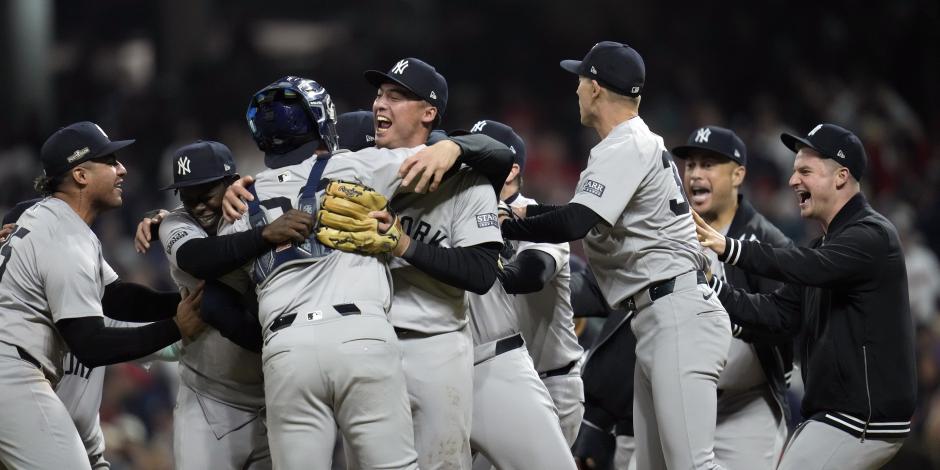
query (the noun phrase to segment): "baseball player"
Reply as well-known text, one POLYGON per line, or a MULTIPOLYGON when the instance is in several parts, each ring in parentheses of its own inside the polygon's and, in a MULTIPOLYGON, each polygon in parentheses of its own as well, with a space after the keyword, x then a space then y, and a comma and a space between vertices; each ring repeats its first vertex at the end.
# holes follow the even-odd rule
POLYGON ((895 226, 869 206, 859 186, 868 162, 862 142, 850 131, 826 122, 815 127, 804 137, 781 134, 782 143, 796 153, 790 184, 798 199, 801 217, 819 222, 825 233, 808 247, 778 248, 755 241, 732 238, 709 226, 701 217, 696 219, 698 238, 723 261, 747 271, 784 281, 785 285, 770 294, 749 294, 714 277, 715 289, 736 323, 766 334, 788 336, 799 335, 800 368, 806 389, 800 408, 806 420, 797 428, 784 450, 778 469, 879 469, 894 457, 909 433, 917 389, 913 331, 904 258, 895 226))
POLYGON ((338 148, 355 152, 364 148, 375 146, 374 116, 371 111, 364 111, 363 110, 338 114, 336 127, 338 138, 338 148))
MULTIPOLYGON (((533 355, 546 353, 546 336, 556 314, 561 315, 562 331, 566 319, 570 324, 570 332, 576 346, 568 292, 551 289, 552 303, 538 305, 543 310, 520 309, 517 294, 535 295, 557 274, 556 264, 567 274, 567 243, 562 247, 547 245, 552 254, 536 247, 524 247, 517 251, 515 244, 506 244, 501 252, 503 268, 496 283, 484 294, 468 294, 471 328, 474 346, 473 395, 473 415, 470 439, 471 447, 480 454, 474 459, 473 468, 490 469, 491 463, 500 469, 575 469, 575 464, 560 424, 557 409, 541 377, 548 377, 537 372, 522 332, 522 324, 529 326, 528 331, 535 341, 533 355), (567 306, 567 318, 554 307, 557 302, 567 306), (524 315, 539 315, 535 318, 524 318, 524 315)), ((484 120, 473 126, 470 132, 487 134, 513 150, 514 162, 501 196, 514 200, 520 198, 518 178, 525 161, 525 143, 511 128, 499 122, 484 120)), ((583 390, 565 390, 568 395, 575 395, 583 390)), ((580 347, 572 362, 571 369, 580 356, 580 347)), ((580 400, 572 406, 582 406, 580 400)))
MULTIPOLYGON (((270 447, 275 468, 319 468, 329 466, 337 424, 349 447, 353 463, 364 468, 417 468, 417 463, 398 340, 386 317, 391 301, 390 275, 383 258, 363 254, 377 254, 395 247, 408 238, 389 232, 382 241, 352 249, 360 254, 332 250, 356 241, 356 234, 332 231, 324 225, 324 219, 335 219, 336 213, 318 216, 321 225, 316 238, 274 250, 253 262, 253 275, 258 285, 259 314, 264 334, 263 361, 270 447)), ((421 145, 408 149, 364 149, 358 152, 329 153, 336 148, 335 113, 328 93, 314 81, 288 76, 255 94, 247 114, 252 134, 265 154, 267 169, 255 179, 249 211, 233 225, 237 231, 264 226, 266 220, 293 206, 311 212, 321 205, 342 211, 341 199, 355 199, 362 205, 372 199, 374 210, 382 208, 400 184, 421 190, 453 165, 459 155, 497 153, 508 162, 510 151, 491 139, 452 139, 424 149, 421 145), (356 181, 371 186, 375 191, 340 181, 356 181), (400 178, 399 171, 408 156, 410 164, 400 178), (331 181, 324 189, 320 181, 331 181)), ((229 195, 237 201, 236 190, 230 188, 229 195)))
MULTIPOLYGON (((720 464, 733 469, 773 469, 787 437, 786 417, 789 410, 786 400, 787 376, 792 369, 792 349, 789 338, 763 338, 734 325, 728 361, 718 380, 717 426, 715 433, 715 454, 720 464)), ((790 247, 792 242, 752 207, 739 191, 746 174, 747 151, 743 141, 731 130, 716 126, 705 126, 692 132, 685 145, 672 149, 673 156, 684 160, 683 184, 693 209, 718 231, 735 239, 756 240, 773 247, 790 247)), ((719 262, 714 252, 708 250, 712 276, 749 292, 770 293, 780 286, 780 282, 747 273, 735 267, 719 262)))
POLYGON ((37 182, 37 189, 48 196, 24 212, 17 221, 17 226, 0 247, 0 394, 5 398, 0 418, 0 463, 11 468, 90 468, 88 455, 64 405, 53 392, 52 385, 60 379, 66 346, 82 364, 91 368, 145 356, 186 337, 195 336, 204 327, 198 318, 199 292, 194 292, 173 308, 180 295, 162 295, 133 284, 121 282, 102 256, 100 243, 89 227, 99 213, 122 204, 122 181, 126 171, 113 153, 134 141, 111 141, 98 125, 83 121, 58 130, 44 144, 41 151, 44 174, 37 182), (115 328, 104 325, 103 312, 114 318, 121 316, 155 323, 135 328, 115 328), (167 319, 175 309, 177 315, 167 319))
POLYGON ((720 468, 715 461, 713 447, 716 412, 717 381, 726 360, 731 337, 728 316, 707 285, 704 272, 708 262, 695 240, 695 228, 676 168, 660 137, 652 133, 637 113, 646 69, 639 54, 627 45, 606 41, 593 46, 582 61, 562 61, 562 68, 579 76, 578 97, 582 124, 596 129, 602 141, 594 147, 571 202, 562 206, 533 205, 517 211, 526 219, 504 221, 502 228, 505 238, 547 242, 563 242, 582 238, 590 265, 609 305, 636 312, 630 323, 637 339, 634 385, 634 426, 637 437, 637 468, 720 468))
MULTIPOLYGON (((473 344, 467 316, 466 291, 483 295, 496 281, 498 255, 502 242, 496 216, 497 200, 493 184, 479 173, 462 170, 443 182, 439 189, 431 193, 397 195, 390 203, 391 209, 398 214, 406 234, 390 263, 394 288, 394 296, 389 316, 402 347, 402 367, 406 377, 420 467, 425 470, 449 468, 466 469, 471 468, 470 437, 473 408, 473 344)), ((404 58, 395 63, 387 73, 374 70, 367 71, 364 78, 378 90, 372 108, 375 118, 375 145, 380 148, 410 148, 425 143, 445 112, 448 95, 446 79, 431 66, 417 58, 404 58)), ((509 166, 508 162, 495 183, 501 187, 509 166)))

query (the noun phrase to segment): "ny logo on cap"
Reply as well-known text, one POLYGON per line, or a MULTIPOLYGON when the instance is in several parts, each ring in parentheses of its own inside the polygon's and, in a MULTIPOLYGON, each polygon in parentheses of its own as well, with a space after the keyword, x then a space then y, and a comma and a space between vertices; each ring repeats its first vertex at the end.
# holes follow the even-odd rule
POLYGON ((812 136, 819 130, 823 127, 823 124, 820 124, 818 125, 808 133, 808 136, 812 136))
POLYGON ((477 133, 482 132, 483 129, 487 123, 485 120, 481 120, 476 123, 470 130, 471 133, 477 133))
POLYGON ((837 156, 840 158, 844 159, 846 158, 845 154, 841 148, 839 151, 838 149, 837 156))
POLYGON ((392 69, 391 73, 401 75, 403 74, 405 69, 409 66, 409 64, 408 60, 402 60, 398 61, 394 67, 392 69))
POLYGON ((695 142, 702 143, 708 143, 711 132, 710 128, 700 128, 696 133, 695 142))
POLYGON ((190 160, 187 156, 183 156, 178 159, 177 165, 177 173, 182 176, 190 173, 190 160))

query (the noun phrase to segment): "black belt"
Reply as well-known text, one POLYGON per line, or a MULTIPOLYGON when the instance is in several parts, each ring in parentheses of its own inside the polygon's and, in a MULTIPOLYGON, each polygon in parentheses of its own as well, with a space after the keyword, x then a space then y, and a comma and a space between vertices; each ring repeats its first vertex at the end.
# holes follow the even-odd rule
POLYGON ((504 338, 496 342, 494 357, 504 353, 518 348, 524 345, 524 341, 521 334, 517 334, 510 337, 504 338))
POLYGON ((42 368, 40 362, 27 352, 26 350, 19 346, 15 346, 16 349, 20 358, 25 361, 31 364, 37 368, 41 370, 42 368))
MULTIPOLYGON (((645 290, 648 290, 651 302, 655 302, 656 300, 674 292, 676 277, 674 277, 669 279, 650 284, 645 290)), ((637 310, 634 298, 630 297, 622 303, 623 306, 628 312, 637 310)), ((704 271, 697 271, 697 284, 707 284, 707 280, 704 271)))
POLYGON ((570 372, 576 364, 578 360, 575 360, 564 366, 555 369, 540 373, 539 376, 542 379, 550 377, 565 375, 569 374, 570 372))
MULTIPOLYGON (((290 326, 292 325, 298 314, 296 313, 284 313, 275 318, 271 323, 269 327, 271 332, 275 332, 290 326)), ((338 304, 333 306, 333 309, 342 316, 355 315, 361 314, 360 309, 354 304, 338 304)))

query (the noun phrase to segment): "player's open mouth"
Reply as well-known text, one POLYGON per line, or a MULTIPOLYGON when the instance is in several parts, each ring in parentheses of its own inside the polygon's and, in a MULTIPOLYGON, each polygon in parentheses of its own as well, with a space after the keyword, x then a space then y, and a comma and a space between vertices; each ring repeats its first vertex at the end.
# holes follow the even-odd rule
POLYGON ((707 201, 711 194, 711 190, 707 188, 699 186, 693 185, 690 188, 691 198, 692 202, 697 204, 701 204, 707 201))
POLYGON ((388 118, 384 116, 376 116, 376 131, 384 131, 390 128, 393 122, 388 118))
POLYGON ((811 195, 808 191, 802 190, 795 190, 799 201, 799 207, 804 208, 808 200, 811 199, 811 195))

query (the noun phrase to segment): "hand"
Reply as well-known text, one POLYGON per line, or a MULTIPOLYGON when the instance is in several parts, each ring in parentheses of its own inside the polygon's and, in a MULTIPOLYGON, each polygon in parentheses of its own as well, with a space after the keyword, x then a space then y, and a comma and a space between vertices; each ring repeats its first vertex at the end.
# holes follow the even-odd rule
POLYGON ((725 236, 710 226, 694 211, 692 213, 696 226, 696 233, 698 240, 703 247, 710 249, 719 255, 724 254, 726 248, 725 243, 725 236))
POLYGON ((200 334, 206 329, 206 325, 201 319, 200 314, 204 282, 200 282, 192 292, 188 292, 184 289, 182 293, 183 297, 177 308, 177 313, 173 318, 180 332, 182 338, 188 340, 192 340, 200 334))
POLYGON ((16 224, 14 223, 4 224, 0 229, 0 243, 4 242, 9 235, 15 230, 16 224))
POLYGON ((402 187, 409 187, 416 181, 413 190, 417 193, 432 192, 437 189, 444 175, 454 164, 461 154, 461 149, 457 144, 450 140, 445 139, 421 150, 404 161, 399 170, 399 174, 402 178, 402 187))
POLYGON ((248 206, 243 201, 250 201, 255 200, 251 192, 245 189, 254 183, 254 179, 251 175, 246 175, 233 183, 227 188, 222 202, 223 216, 227 222, 232 223, 240 218, 248 210, 248 206))
POLYGON ((155 215, 151 216, 145 216, 138 225, 134 241, 135 248, 138 253, 144 253, 149 249, 152 238, 152 230, 156 228, 169 213, 169 212, 163 209, 159 209, 155 215))
POLYGON ((372 211, 368 215, 378 220, 378 233, 387 233, 393 226, 397 227, 400 237, 397 244, 390 253, 396 257, 401 257, 407 250, 412 240, 408 234, 401 229, 400 220, 387 210, 381 211, 372 211))
POLYGON ((263 230, 262 235, 265 241, 270 244, 276 246, 294 242, 301 243, 309 237, 313 230, 315 223, 314 217, 310 214, 295 209, 291 209, 266 226, 263 230))
POLYGON ((520 207, 514 206, 511 207, 511 208, 516 217, 522 219, 522 218, 526 218, 527 214, 527 206, 525 205, 520 207))

